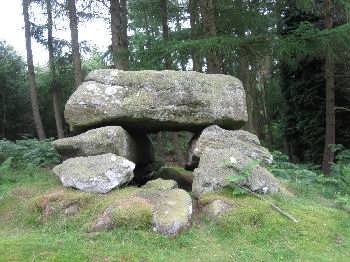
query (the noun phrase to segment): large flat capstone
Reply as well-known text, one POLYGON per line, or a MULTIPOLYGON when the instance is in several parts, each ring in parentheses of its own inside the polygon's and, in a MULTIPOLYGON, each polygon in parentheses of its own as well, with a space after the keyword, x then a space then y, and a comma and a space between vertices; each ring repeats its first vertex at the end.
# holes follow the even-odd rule
POLYGON ((74 130, 110 124, 123 126, 128 129, 135 129, 150 132, 169 130, 170 131, 182 130, 197 131, 213 124, 229 129, 239 129, 247 120, 247 116, 245 92, 240 80, 232 76, 217 74, 204 74, 196 72, 172 71, 132 71, 110 70, 97 70, 90 73, 83 84, 76 90, 67 103, 65 109, 65 118, 71 129, 74 130))

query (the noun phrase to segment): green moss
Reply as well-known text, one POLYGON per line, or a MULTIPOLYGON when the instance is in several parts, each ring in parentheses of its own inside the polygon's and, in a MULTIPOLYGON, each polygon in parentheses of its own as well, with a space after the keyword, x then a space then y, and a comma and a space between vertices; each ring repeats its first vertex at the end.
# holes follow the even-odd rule
POLYGON ((166 167, 162 168, 163 173, 164 172, 168 172, 170 173, 174 172, 185 175, 192 176, 193 176, 193 172, 187 170, 182 167, 174 166, 170 166, 172 167, 166 167))
POLYGON ((134 202, 133 204, 126 207, 117 208, 113 210, 112 215, 113 222, 117 227, 124 226, 130 229, 150 229, 152 222, 152 206, 143 202, 134 202))
POLYGON ((158 179, 152 180, 151 180, 145 184, 142 188, 143 190, 150 191, 161 191, 170 190, 178 187, 176 181, 172 180, 166 180, 159 178, 158 179))
POLYGON ((232 190, 230 189, 224 189, 223 191, 203 194, 198 198, 198 203, 202 206, 204 206, 214 201, 215 200, 222 200, 228 203, 231 203, 235 205, 237 204, 235 200, 237 198, 233 198, 232 190))

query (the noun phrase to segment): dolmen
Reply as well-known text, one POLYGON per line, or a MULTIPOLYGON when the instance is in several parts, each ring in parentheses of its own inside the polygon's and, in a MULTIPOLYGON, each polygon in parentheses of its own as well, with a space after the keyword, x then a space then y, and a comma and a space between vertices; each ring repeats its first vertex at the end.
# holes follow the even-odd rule
MULTIPOLYGON (((220 191, 230 183, 227 177, 241 174, 252 161, 256 164, 249 170, 250 174, 239 184, 256 193, 274 193, 280 190, 280 184, 265 167, 272 162, 273 158, 269 151, 261 145, 257 136, 241 129, 247 121, 246 95, 241 81, 233 76, 218 74, 208 74, 186 71, 127 71, 107 69, 92 71, 71 96, 66 104, 64 115, 70 129, 76 136, 60 139, 53 142, 54 147, 61 155, 64 161, 52 170, 58 176, 64 186, 78 189, 85 192, 104 193, 132 183, 142 172, 135 171, 154 162, 153 149, 148 134, 162 131, 191 131, 194 135, 189 145, 186 168, 194 171, 192 190, 193 196, 198 197, 206 193, 220 191)), ((188 192, 171 189, 160 192, 158 198, 152 198, 152 205, 158 207, 154 213, 154 222, 161 233, 173 235, 180 231, 182 227, 173 227, 177 223, 166 226, 158 225, 162 219, 168 222, 168 217, 158 211, 170 212, 172 205, 184 207, 181 226, 188 227, 192 212, 192 206, 188 192), (179 201, 185 203, 176 203, 172 200, 167 201, 166 196, 173 196, 179 201)))

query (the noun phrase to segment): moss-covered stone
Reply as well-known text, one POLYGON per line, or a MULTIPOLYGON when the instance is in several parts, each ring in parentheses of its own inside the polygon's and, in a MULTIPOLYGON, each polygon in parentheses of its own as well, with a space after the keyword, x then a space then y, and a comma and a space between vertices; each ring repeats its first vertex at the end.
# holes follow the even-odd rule
POLYGON ((135 229, 145 229, 149 228, 152 224, 152 206, 147 200, 134 197, 130 201, 124 202, 112 211, 112 220, 114 225, 120 226, 124 226, 135 229))
POLYGON ((185 191, 181 189, 174 189, 162 193, 158 203, 155 206, 153 213, 153 222, 155 230, 160 233, 166 235, 171 236, 175 236, 181 231, 187 228, 191 225, 192 211, 192 200, 189 194, 185 191))
POLYGON ((143 189, 153 191, 164 191, 174 189, 178 187, 177 182, 173 180, 166 180, 159 178, 158 179, 152 180, 146 183, 142 188, 143 189))

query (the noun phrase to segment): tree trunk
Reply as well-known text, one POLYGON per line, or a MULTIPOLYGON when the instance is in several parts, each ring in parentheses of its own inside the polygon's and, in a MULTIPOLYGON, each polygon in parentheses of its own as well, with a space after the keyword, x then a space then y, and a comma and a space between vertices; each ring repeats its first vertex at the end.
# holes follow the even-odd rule
POLYGON ((45 139, 46 137, 42 122, 39 108, 39 104, 37 90, 33 60, 32 52, 31 39, 30 23, 29 16, 29 10, 30 0, 22 0, 23 7, 23 11, 25 30, 26 49, 27 53, 28 78, 30 87, 30 93, 32 108, 34 122, 37 134, 40 139, 45 139))
MULTIPOLYGON (((215 13, 214 4, 213 5, 213 0, 199 0, 200 2, 200 8, 202 16, 204 32, 205 32, 205 37, 208 38, 215 37, 216 35, 215 13)), ((210 73, 221 73, 219 60, 218 58, 215 50, 211 49, 208 50, 207 63, 207 72, 210 73)))
POLYGON ((147 49, 151 48, 151 32, 149 24, 148 17, 147 13, 144 10, 144 19, 146 35, 147 38, 145 42, 145 46, 147 49))
POLYGON ((128 69, 129 63, 128 39, 127 34, 127 26, 128 22, 127 17, 127 4, 126 0, 110 0, 111 29, 112 39, 112 52, 113 60, 114 64, 117 69, 126 70, 128 69))
MULTIPOLYGON (((160 8, 162 23, 163 37, 163 39, 166 43, 169 39, 169 34, 168 19, 167 0, 160 0, 160 8)), ((171 69, 171 65, 172 63, 171 58, 169 54, 166 54, 165 57, 165 69, 171 69)))
POLYGON ((263 110, 262 99, 262 95, 259 91, 257 87, 258 83, 257 79, 258 73, 257 68, 256 66, 252 66, 251 70, 248 71, 249 79, 248 90, 250 102, 250 113, 252 116, 250 121, 251 121, 252 130, 251 132, 256 134, 260 140, 264 140, 265 138, 264 131, 263 133, 265 123, 264 120, 263 110))
POLYGON ((48 41, 49 61, 49 65, 51 77, 50 82, 52 92, 53 100, 53 107, 56 125, 57 133, 58 138, 63 138, 64 136, 63 120, 62 117, 60 110, 60 91, 56 81, 56 73, 54 57, 53 34, 53 28, 52 9, 52 5, 51 0, 46 0, 47 10, 47 17, 48 37, 48 41))
POLYGON ((82 82, 81 60, 79 44, 78 29, 78 19, 76 11, 76 0, 68 0, 68 12, 70 25, 71 39, 72 50, 73 62, 74 71, 75 87, 77 88, 82 82))
POLYGON ((123 62, 122 60, 124 70, 127 70, 129 66, 129 55, 128 44, 129 46, 128 37, 128 31, 127 33, 128 27, 128 19, 127 14, 128 16, 127 5, 127 0, 120 0, 121 16, 121 23, 122 27, 121 34, 121 46, 123 57, 123 62))
MULTIPOLYGON (((189 0, 189 5, 188 7, 190 15, 191 36, 191 39, 194 40, 198 39, 200 31, 199 28, 199 11, 198 0, 189 0)), ((202 72, 203 62, 202 63, 203 60, 200 55, 196 49, 192 49, 191 52, 192 59, 193 65, 193 71, 202 72)))
POLYGON ((246 125, 245 124, 245 129, 252 133, 256 133, 254 126, 254 122, 253 119, 254 115, 253 110, 253 99, 251 90, 250 86, 249 67, 248 57, 246 51, 242 48, 240 49, 239 58, 239 77, 242 82, 244 88, 246 93, 246 98, 248 117, 248 121, 246 125))
POLYGON ((271 118, 267 108, 266 98, 267 98, 266 90, 270 77, 271 79, 272 63, 272 58, 270 55, 266 55, 263 59, 261 64, 260 75, 260 81, 261 81, 260 85, 261 93, 260 98, 263 111, 264 118, 264 122, 267 128, 267 132, 266 136, 268 144, 271 146, 273 145, 273 134, 271 118))
POLYGON ((7 109, 6 104, 5 91, 3 90, 2 94, 1 92, 2 108, 2 120, 1 133, 1 137, 4 138, 6 137, 7 121, 7 109))
MULTIPOLYGON (((334 111, 335 103, 335 78, 334 74, 335 66, 329 50, 327 50, 325 60, 325 64, 326 96, 326 127, 325 142, 323 158, 322 169, 325 175, 331 175, 331 165, 334 160, 334 153, 329 146, 335 144, 335 109, 334 111)), ((332 9, 332 0, 327 0, 324 2, 325 16, 325 28, 329 29, 333 27, 332 9)))

